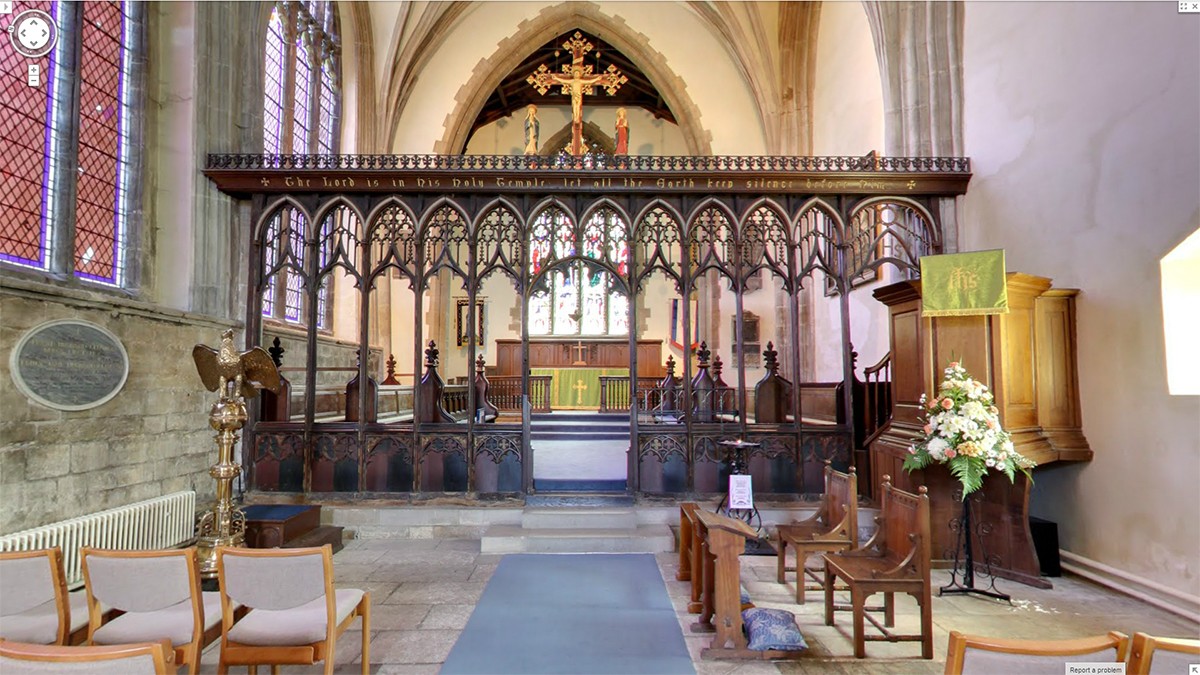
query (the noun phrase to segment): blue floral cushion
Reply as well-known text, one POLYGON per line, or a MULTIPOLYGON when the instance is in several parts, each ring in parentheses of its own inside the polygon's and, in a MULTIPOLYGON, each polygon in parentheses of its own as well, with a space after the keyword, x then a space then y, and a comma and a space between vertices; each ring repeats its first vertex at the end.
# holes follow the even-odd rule
POLYGON ((742 611, 742 616, 746 632, 749 639, 748 649, 757 651, 776 650, 795 651, 807 649, 808 647, 797 625, 794 614, 785 610, 766 608, 753 608, 742 611))

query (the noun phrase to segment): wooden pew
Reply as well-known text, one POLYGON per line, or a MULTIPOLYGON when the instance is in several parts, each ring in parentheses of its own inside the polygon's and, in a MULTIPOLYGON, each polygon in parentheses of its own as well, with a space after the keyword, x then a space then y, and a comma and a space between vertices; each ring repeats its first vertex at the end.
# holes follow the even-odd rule
POLYGON ((740 575, 740 555, 745 551, 745 542, 758 536, 755 530, 742 521, 696 509, 695 516, 704 535, 705 546, 703 563, 704 607, 699 620, 692 628, 693 632, 706 632, 710 630, 715 633, 710 646, 701 650, 701 657, 708 659, 734 658, 739 659, 795 659, 802 652, 774 650, 752 650, 748 648, 749 640, 743 628, 740 575))
POLYGON ((834 625, 834 611, 852 611, 854 652, 857 658, 865 658, 865 641, 921 641, 923 659, 933 659, 930 567, 931 550, 929 500, 923 485, 915 495, 892 487, 890 476, 885 476, 881 487, 880 514, 876 518, 877 532, 861 549, 825 554, 825 624, 834 625), (920 606, 921 633, 913 635, 894 635, 886 629, 894 625, 894 596, 896 592, 911 594, 920 606), (866 598, 875 593, 884 593, 884 620, 882 624, 867 612, 875 609, 866 607, 866 598), (845 582, 851 596, 851 605, 834 605, 834 584, 838 577, 845 582), (883 635, 864 636, 864 620, 875 626, 883 635))
POLYGON ((796 574, 796 604, 805 604, 805 590, 822 590, 820 569, 807 567, 806 562, 810 554, 850 550, 857 548, 858 536, 857 500, 858 496, 855 467, 850 467, 848 474, 833 470, 830 460, 825 461, 825 492, 819 509, 811 518, 797 523, 781 524, 777 527, 778 540, 777 571, 777 582, 785 583, 785 571, 794 570, 796 574), (794 549, 796 559, 795 568, 787 566, 788 549, 789 545, 794 549), (816 584, 813 588, 807 585, 810 579, 816 584))

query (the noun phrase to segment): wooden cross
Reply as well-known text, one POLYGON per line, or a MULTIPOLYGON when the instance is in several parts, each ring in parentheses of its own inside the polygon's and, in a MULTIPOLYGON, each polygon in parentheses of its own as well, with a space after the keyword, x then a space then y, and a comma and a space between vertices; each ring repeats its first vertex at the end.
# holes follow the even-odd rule
POLYGON ((584 391, 588 388, 586 384, 581 380, 577 380, 575 384, 572 389, 576 391, 577 395, 577 399, 576 406, 582 406, 582 395, 584 391))
POLYGON ((577 341, 577 345, 570 349, 577 352, 577 356, 575 362, 571 365, 576 366, 581 366, 586 365, 583 354, 586 348, 581 341, 577 341))
POLYGON ((584 57, 594 46, 577 30, 572 38, 563 43, 562 47, 572 53, 572 62, 561 66, 561 73, 554 73, 545 64, 541 64, 535 72, 526 78, 527 83, 533 86, 542 95, 555 86, 561 85, 561 93, 571 96, 572 116, 572 140, 569 153, 577 157, 583 155, 585 151, 582 137, 582 100, 584 95, 594 95, 593 87, 603 87, 610 96, 615 95, 616 91, 629 79, 611 64, 604 73, 595 74, 591 65, 584 63, 584 57))

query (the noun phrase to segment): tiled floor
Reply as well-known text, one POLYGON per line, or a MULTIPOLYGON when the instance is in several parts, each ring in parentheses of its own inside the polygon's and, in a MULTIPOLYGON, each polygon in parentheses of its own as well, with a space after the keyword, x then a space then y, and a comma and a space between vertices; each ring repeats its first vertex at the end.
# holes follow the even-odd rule
MULTIPOLYGON (((657 558, 698 673, 705 675, 781 673, 942 673, 949 630, 1011 637, 1066 638, 1117 630, 1130 634, 1140 630, 1160 635, 1200 637, 1200 626, 1149 605, 1073 577, 1054 578, 1054 589, 1041 590, 1002 580, 999 586, 1014 597, 1011 605, 984 598, 953 596, 933 599, 935 660, 922 661, 917 643, 867 643, 868 660, 853 659, 847 615, 839 615, 839 625, 825 627, 820 593, 810 593, 807 605, 794 605, 794 587, 775 583, 775 557, 743 556, 741 578, 758 606, 783 608, 794 612, 811 649, 807 659, 788 663, 701 661, 698 654, 711 638, 688 631, 695 617, 686 613, 687 584, 675 580, 676 555, 660 553, 657 558)), ((372 673, 437 673, 472 611, 501 556, 481 554, 478 539, 377 539, 351 541, 334 557, 337 585, 367 589, 372 595, 370 658, 372 673)), ((337 673, 361 673, 361 631, 351 629, 337 644, 337 673)), ((897 597, 897 629, 916 631, 916 605, 910 599, 897 597)), ((215 642, 205 653, 203 673, 215 672, 219 648, 215 642)), ((948 573, 935 571, 934 586, 947 583, 948 573)), ((288 668, 285 673, 320 672, 320 668, 288 668)))

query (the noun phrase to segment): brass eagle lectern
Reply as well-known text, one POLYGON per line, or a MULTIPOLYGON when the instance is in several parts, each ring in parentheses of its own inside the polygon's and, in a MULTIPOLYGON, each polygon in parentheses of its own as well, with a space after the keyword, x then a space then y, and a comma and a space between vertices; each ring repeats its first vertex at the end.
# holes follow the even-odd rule
POLYGON ((244 543, 245 517, 241 510, 234 507, 232 499, 232 482, 241 472, 241 466, 233 461, 233 448, 238 439, 237 432, 247 420, 245 399, 255 397, 261 388, 278 393, 280 386, 279 373, 270 355, 260 347, 239 353, 233 346, 233 330, 225 330, 218 350, 204 345, 196 345, 193 350, 193 358, 202 381, 208 390, 219 392, 219 401, 212 406, 209 418, 210 426, 217 431, 218 462, 211 467, 209 473, 217 481, 215 505, 201 517, 198 530, 197 553, 201 575, 205 578, 214 578, 216 574, 216 549, 221 546, 238 546, 244 543))

